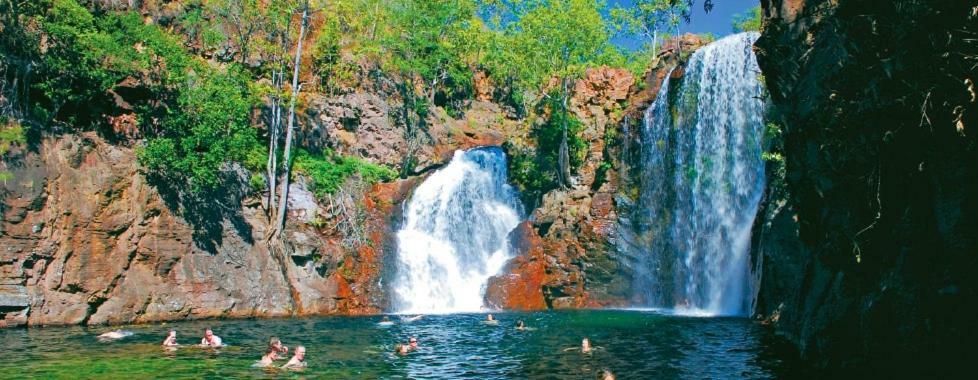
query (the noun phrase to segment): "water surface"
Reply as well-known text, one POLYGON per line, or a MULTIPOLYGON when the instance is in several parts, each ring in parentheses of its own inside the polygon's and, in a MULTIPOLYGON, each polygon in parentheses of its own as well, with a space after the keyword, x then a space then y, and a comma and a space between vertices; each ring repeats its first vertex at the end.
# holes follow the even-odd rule
POLYGON ((443 378, 498 379, 505 378, 596 379, 604 368, 613 371, 619 379, 722 378, 764 378, 798 376, 794 362, 768 330, 748 320, 737 318, 704 318, 673 316, 641 311, 597 310, 583 311, 496 314, 499 325, 483 324, 484 314, 431 315, 410 323, 402 323, 397 315, 392 317, 396 324, 388 327, 377 326, 380 317, 330 317, 299 319, 199 321, 122 327, 135 335, 116 342, 102 343, 95 336, 113 328, 99 327, 59 327, 0 330, 0 340, 6 360, 0 361, 2 378, 201 378, 443 378), (268 371, 251 367, 272 335, 280 337, 287 346, 306 345, 309 368, 302 372, 268 371), (209 326, 231 346, 215 351, 186 346, 170 353, 158 346, 169 328, 177 329, 182 344, 198 343, 203 330, 209 326), (394 344, 407 341, 410 336, 418 337, 422 349, 406 356, 392 354, 394 344), (575 348, 586 335, 598 348, 591 354, 583 354, 575 348), (518 332, 512 326, 520 318, 532 329, 518 332))

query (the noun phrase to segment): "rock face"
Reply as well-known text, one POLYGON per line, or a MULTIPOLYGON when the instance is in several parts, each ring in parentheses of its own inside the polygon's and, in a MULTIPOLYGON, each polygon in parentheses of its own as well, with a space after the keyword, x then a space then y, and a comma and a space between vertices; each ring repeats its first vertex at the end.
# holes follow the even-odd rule
MULTIPOLYGON (((571 112, 587 126, 581 135, 588 145, 586 157, 573 178, 574 186, 567 189, 557 189, 544 194, 540 203, 526 222, 513 232, 512 241, 518 256, 510 262, 504 274, 491 279, 487 289, 486 300, 488 305, 510 309, 576 308, 626 305, 631 292, 629 273, 616 245, 621 243, 617 234, 620 203, 615 199, 620 189, 620 173, 625 167, 622 150, 632 143, 620 132, 629 121, 625 120, 629 100, 650 97, 645 90, 639 90, 634 77, 625 70, 602 67, 588 70, 574 85, 574 93, 569 102, 571 112)), ((659 70, 652 70, 648 75, 650 82, 655 83, 659 70)))
MULTIPOLYGON (((302 223, 300 197, 293 198, 294 211, 284 235, 288 244, 264 244, 269 227, 259 201, 243 191, 244 185, 194 197, 182 195, 162 183, 151 183, 139 173, 132 149, 110 145, 93 133, 46 138, 35 153, 29 153, 20 161, 27 164, 12 170, 16 180, 5 185, 0 249, 0 319, 7 325, 35 325, 128 323, 216 317, 274 316, 340 313, 378 313, 384 301, 378 283, 382 270, 382 245, 342 248, 337 237, 302 223)), ((373 241, 382 242, 391 225, 392 206, 406 195, 406 182, 379 184, 366 192, 365 232, 373 241)), ((292 194, 302 194, 301 185, 292 194)))
POLYGON ((978 108, 974 93, 975 68, 966 60, 978 51, 972 39, 978 24, 978 11, 973 3, 949 1, 901 1, 879 2, 800 0, 763 0, 764 30, 756 46, 759 62, 784 127, 785 196, 770 196, 754 240, 763 272, 757 312, 797 345, 804 357, 825 368, 852 376, 954 376, 969 372, 978 330, 973 318, 978 312, 978 261, 974 260, 978 247, 978 108))

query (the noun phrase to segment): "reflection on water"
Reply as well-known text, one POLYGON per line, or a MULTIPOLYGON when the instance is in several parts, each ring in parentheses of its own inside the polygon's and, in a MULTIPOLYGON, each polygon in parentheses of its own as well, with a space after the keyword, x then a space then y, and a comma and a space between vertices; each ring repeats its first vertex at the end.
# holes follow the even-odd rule
POLYGON ((48 328, 0 330, 0 344, 4 349, 4 361, 0 362, 2 378, 226 378, 485 378, 597 378, 603 369, 610 369, 620 378, 765 378, 798 375, 790 356, 777 349, 777 342, 766 330, 747 320, 731 318, 692 318, 663 315, 645 311, 606 310, 535 313, 497 313, 498 325, 483 324, 484 314, 432 315, 407 324, 396 318, 393 326, 379 326, 380 317, 335 317, 300 319, 201 321, 125 327, 135 335, 116 342, 100 343, 95 336, 111 328, 48 328), (309 368, 303 372, 273 371, 251 368, 273 334, 289 346, 306 345, 309 368), (178 341, 184 344, 196 343, 207 326, 212 328, 230 346, 216 351, 186 346, 171 352, 158 347, 170 327, 178 331, 178 341), (421 349, 406 356, 393 355, 394 344, 407 342, 410 335, 418 337, 421 349), (589 355, 565 348, 578 347, 586 335, 597 349, 589 355), (512 326, 521 318, 531 329, 519 332, 512 326))

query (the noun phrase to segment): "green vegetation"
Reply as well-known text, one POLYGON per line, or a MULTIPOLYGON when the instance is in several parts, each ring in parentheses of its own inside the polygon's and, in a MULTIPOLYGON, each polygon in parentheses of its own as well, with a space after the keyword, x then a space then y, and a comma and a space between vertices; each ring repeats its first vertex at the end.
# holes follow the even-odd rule
MULTIPOLYGON (((588 147, 580 135, 584 127, 566 111, 570 83, 592 67, 608 65, 641 72, 655 50, 625 53, 611 43, 612 30, 653 36, 653 41, 688 14, 689 2, 669 0, 642 1, 636 11, 612 10, 616 23, 613 28, 604 2, 597 0, 350 0, 321 1, 285 0, 184 0, 175 8, 151 3, 142 5, 143 14, 132 11, 112 11, 78 0, 45 0, 29 2, 0 2, 0 20, 4 25, 0 43, 3 83, 18 83, 17 89, 3 87, 4 97, 14 103, 9 113, 41 134, 82 129, 110 133, 105 116, 134 113, 138 124, 137 154, 148 175, 174 183, 186 182, 193 192, 220 186, 226 171, 238 164, 252 172, 248 182, 256 190, 266 189, 288 169, 277 167, 274 154, 284 136, 284 106, 301 99, 285 75, 291 74, 304 6, 310 9, 308 59, 296 74, 305 91, 337 93, 353 90, 370 78, 393 82, 405 106, 399 121, 408 125, 409 140, 424 128, 431 106, 443 107, 452 115, 460 115, 474 95, 473 75, 484 72, 495 87, 495 100, 510 105, 520 116, 539 121, 522 155, 513 159, 517 183, 533 194, 566 185, 568 176, 582 163, 588 147)), ((328 193, 353 172, 370 181, 387 179, 390 173, 353 158, 330 155, 316 159, 306 154, 293 159, 301 172, 314 178, 318 191, 328 193)))
POLYGON ((760 31, 762 26, 762 12, 760 6, 758 5, 742 13, 734 15, 732 22, 732 27, 734 32, 760 31))
MULTIPOLYGON (((16 145, 21 145, 26 143, 23 127, 18 123, 5 117, 0 117, 0 160, 4 159, 12 147, 16 145)), ((4 170, 0 170, 0 181, 5 183, 13 178, 13 174, 4 170)), ((2 161, 0 161, 0 164, 5 165, 2 161)))
POLYGON ((327 151, 321 156, 314 156, 301 149, 295 157, 294 167, 295 171, 308 177, 311 182, 311 189, 318 197, 324 197, 337 191, 349 177, 357 175, 368 184, 391 181, 397 177, 397 172, 385 166, 372 164, 356 157, 339 155, 327 151))
POLYGON ((619 33, 627 35, 636 35, 644 38, 644 49, 650 52, 653 57, 658 50, 659 44, 668 33, 677 29, 684 14, 689 12, 689 4, 677 2, 676 0, 638 0, 628 7, 616 7, 610 11, 613 22, 612 26, 619 33))

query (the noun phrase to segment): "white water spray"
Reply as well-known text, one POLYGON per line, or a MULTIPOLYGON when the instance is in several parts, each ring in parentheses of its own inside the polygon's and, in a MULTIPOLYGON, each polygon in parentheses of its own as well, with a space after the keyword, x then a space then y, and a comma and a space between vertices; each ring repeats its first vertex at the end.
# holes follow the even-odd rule
POLYGON ((671 309, 692 314, 741 315, 748 313, 751 304, 749 263, 750 233, 765 184, 762 148, 765 98, 758 76, 760 71, 751 48, 758 33, 743 33, 724 38, 697 50, 691 57, 680 83, 671 83, 667 78, 654 103, 646 112, 642 147, 643 173, 639 205, 649 219, 650 235, 637 278, 642 306, 671 309))
POLYGON ((478 311, 483 307, 484 288, 489 278, 498 273, 512 256, 507 237, 522 219, 522 208, 516 192, 507 182, 506 156, 500 148, 479 148, 467 151, 457 151, 449 164, 433 174, 416 189, 407 206, 403 227, 398 232, 397 273, 393 287, 395 295, 394 306, 396 311, 406 313, 440 313, 478 311))

